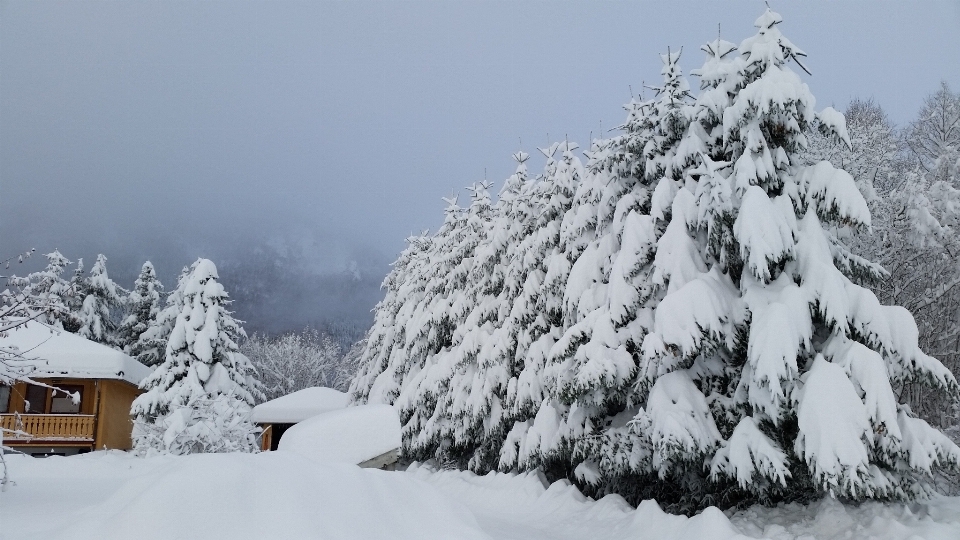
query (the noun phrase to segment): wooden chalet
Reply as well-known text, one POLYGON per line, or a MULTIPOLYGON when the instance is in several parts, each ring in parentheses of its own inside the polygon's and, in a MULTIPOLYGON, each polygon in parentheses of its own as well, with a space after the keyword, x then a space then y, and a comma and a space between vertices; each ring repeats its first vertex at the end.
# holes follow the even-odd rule
POLYGON ((70 455, 97 449, 131 449, 132 424, 130 413, 131 402, 141 393, 138 383, 150 373, 149 369, 124 353, 69 332, 52 330, 42 324, 31 322, 0 337, 0 347, 17 350, 24 359, 16 363, 35 384, 18 382, 11 386, 0 385, 0 425, 3 429, 3 445, 31 455, 70 455))

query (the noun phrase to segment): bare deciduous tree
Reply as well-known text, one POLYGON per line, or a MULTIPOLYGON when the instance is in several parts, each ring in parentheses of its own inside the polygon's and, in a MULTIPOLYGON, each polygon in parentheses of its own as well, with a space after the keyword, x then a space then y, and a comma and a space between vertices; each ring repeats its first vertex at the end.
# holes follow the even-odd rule
POLYGON ((355 365, 351 366, 349 358, 334 336, 311 329, 306 329, 298 333, 288 333, 276 337, 254 334, 245 341, 241 347, 241 352, 247 356, 258 371, 267 399, 273 399, 308 387, 322 386, 346 390, 355 371, 355 365))

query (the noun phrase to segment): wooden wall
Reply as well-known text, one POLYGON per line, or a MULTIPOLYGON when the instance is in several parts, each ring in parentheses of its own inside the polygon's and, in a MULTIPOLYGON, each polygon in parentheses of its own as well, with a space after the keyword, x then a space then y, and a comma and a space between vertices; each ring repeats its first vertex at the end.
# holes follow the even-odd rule
MULTIPOLYGON (((83 387, 79 414, 91 415, 95 414, 97 397, 96 392, 96 380, 84 379, 52 378, 35 378, 36 382, 56 387, 64 385, 74 385, 83 387)), ((25 414, 25 397, 28 384, 18 380, 11 389, 7 414, 11 414, 15 412, 25 414)), ((53 392, 48 389, 44 410, 49 410, 53 392)))
POLYGON ((98 413, 98 421, 94 449, 99 450, 105 448, 126 450, 132 447, 132 431, 133 423, 130 413, 131 403, 142 392, 137 387, 124 381, 112 380, 99 380, 100 394, 98 413))

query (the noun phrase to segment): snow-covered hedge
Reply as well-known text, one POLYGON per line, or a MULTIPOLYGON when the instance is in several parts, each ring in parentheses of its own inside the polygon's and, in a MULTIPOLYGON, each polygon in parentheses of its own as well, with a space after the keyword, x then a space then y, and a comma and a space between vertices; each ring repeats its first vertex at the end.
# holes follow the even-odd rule
POLYGON ((898 389, 920 383, 955 398, 959 386, 950 371, 918 348, 916 323, 904 308, 883 305, 859 280, 884 275, 880 266, 852 253, 844 241, 871 229, 871 212, 853 176, 825 161, 806 163, 807 135, 814 126, 840 144, 850 145, 843 115, 830 108, 816 112, 814 96, 790 66, 806 55, 779 32, 781 17, 768 9, 756 22, 757 34, 737 45, 718 39, 705 45, 699 95, 692 95, 679 67, 680 52, 662 54, 664 82, 650 101, 631 101, 620 136, 592 141, 583 164, 569 140, 541 150, 547 161, 542 175, 529 177, 525 152, 514 155, 519 167, 492 204, 485 184, 474 186, 468 208, 449 200, 445 222, 437 234, 412 238, 388 277, 352 390, 355 401, 393 404, 402 414, 405 455, 416 459, 435 458, 477 471, 542 468, 549 476, 573 478, 593 493, 619 492, 635 502, 653 496, 674 509, 803 498, 830 493, 849 499, 909 499, 925 494, 936 468, 958 469, 960 448, 897 401, 898 389))

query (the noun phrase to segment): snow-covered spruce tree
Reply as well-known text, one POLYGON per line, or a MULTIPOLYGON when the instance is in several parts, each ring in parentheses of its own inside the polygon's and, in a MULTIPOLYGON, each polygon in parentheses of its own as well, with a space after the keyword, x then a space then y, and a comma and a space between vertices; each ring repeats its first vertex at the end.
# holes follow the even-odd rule
POLYGON ((351 382, 350 391, 354 398, 360 402, 383 403, 393 403, 399 394, 403 378, 410 370, 418 371, 422 365, 423 357, 418 357, 419 363, 407 358, 405 351, 407 331, 407 325, 411 320, 413 309, 424 296, 426 286, 432 275, 429 271, 430 257, 434 239, 425 231, 419 235, 407 238, 407 247, 401 254, 381 286, 385 293, 385 298, 376 305, 374 322, 365 339, 366 345, 360 359, 360 368, 355 379, 351 382))
POLYGON ((556 445, 557 439, 552 430, 531 429, 537 416, 542 416, 541 426, 556 418, 557 410, 553 394, 557 373, 550 369, 550 351, 563 332, 564 285, 572 267, 561 242, 564 219, 571 210, 580 185, 586 177, 586 169, 574 153, 579 145, 567 141, 539 149, 547 159, 544 172, 530 188, 530 202, 533 212, 529 235, 520 242, 518 256, 510 265, 518 268, 508 270, 520 287, 506 324, 516 328, 515 373, 508 384, 506 404, 513 421, 500 453, 499 469, 540 467, 549 470, 563 467, 563 450, 556 445), (555 161, 553 157, 558 149, 563 149, 561 160, 555 161))
MULTIPOLYGON (((567 459, 580 462, 575 473, 582 482, 593 483, 598 478, 600 465, 593 456, 614 454, 632 443, 626 424, 639 407, 631 389, 637 373, 635 357, 651 324, 650 309, 658 297, 650 279, 659 228, 649 213, 654 208, 663 216, 661 199, 676 191, 675 179, 691 159, 680 144, 690 122, 689 88, 677 63, 681 55, 668 52, 662 58, 664 85, 652 88, 657 94, 642 107, 641 129, 631 132, 628 126, 637 119, 635 111, 628 117, 623 156, 644 141, 638 164, 622 171, 610 162, 609 142, 597 142, 588 154, 590 175, 580 186, 581 191, 566 218, 565 250, 573 264, 564 292, 565 332, 549 353, 557 374, 557 394, 563 414, 557 436, 560 447, 567 449, 567 459), (628 190, 608 190, 608 186, 633 186, 628 190), (605 428, 605 437, 595 437, 600 426, 605 428), (576 249, 577 242, 586 244, 585 250, 576 249)), ((614 139, 614 147, 624 144, 614 139)))
POLYGON ((709 492, 712 487, 690 476, 697 466, 709 467, 712 482, 730 478, 747 494, 767 500, 829 492, 844 498, 910 498, 927 490, 923 480, 934 465, 957 467, 960 449, 898 402, 893 388, 918 380, 956 395, 957 382, 941 364, 918 349, 916 324, 905 308, 882 306, 871 292, 851 282, 851 276, 880 274, 879 267, 850 253, 841 240, 853 230, 869 228, 871 222, 866 203, 849 174, 825 162, 803 166, 800 154, 806 145, 805 129, 816 116, 825 130, 849 143, 842 115, 829 108, 815 115, 813 96, 787 63, 804 55, 779 32, 780 15, 768 10, 757 21, 758 34, 739 45, 738 72, 743 76, 729 105, 723 110, 723 147, 709 151, 722 162, 705 157, 673 197, 670 228, 686 229, 689 247, 655 262, 655 267, 684 269, 666 276, 667 293, 654 312, 653 331, 644 339, 638 388, 648 388, 645 407, 635 420, 651 438, 651 466, 660 476, 709 492), (710 227, 726 227, 728 232, 714 235, 710 227))
POLYGON ((439 444, 446 444, 446 459, 460 461, 469 457, 466 453, 473 449, 468 445, 476 439, 475 426, 469 420, 469 388, 482 380, 477 372, 477 356, 487 334, 487 330, 469 322, 475 312, 477 298, 470 284, 473 273, 477 245, 486 240, 492 212, 487 183, 471 186, 471 205, 456 213, 456 219, 443 235, 438 235, 435 247, 439 256, 438 275, 426 289, 421 315, 426 324, 413 334, 422 336, 425 329, 431 334, 422 343, 426 345, 429 356, 421 371, 415 375, 401 392, 396 402, 401 409, 411 411, 406 427, 412 433, 408 453, 432 455, 439 444))
POLYGON ((156 321, 161 309, 161 298, 163 294, 163 286, 157 277, 152 263, 148 261, 142 265, 141 271, 135 282, 133 290, 128 294, 125 302, 127 307, 128 314, 121 324, 118 330, 118 340, 124 351, 137 358, 147 347, 146 342, 141 342, 141 338, 148 328, 156 321))
POLYGON ((122 306, 126 292, 118 286, 109 278, 106 267, 107 258, 100 254, 90 272, 84 279, 83 288, 83 299, 78 316, 80 327, 77 333, 85 338, 114 347, 120 348, 120 343, 117 333, 118 326, 116 320, 118 311, 122 306))
MULTIPOLYGON (((471 262, 466 259, 472 254, 467 239, 467 211, 458 204, 457 197, 446 199, 445 221, 427 245, 428 249, 422 258, 414 259, 413 279, 401 287, 401 291, 409 291, 412 296, 405 296, 401 322, 403 340, 391 361, 396 367, 393 379, 379 379, 377 383, 386 383, 375 392, 380 396, 388 388, 397 394, 395 399, 423 401, 416 409, 407 409, 410 417, 405 419, 411 433, 416 433, 412 426, 421 426, 428 421, 434 410, 441 393, 440 388, 428 393, 412 394, 418 384, 412 381, 422 380, 437 354, 450 346, 454 328, 450 321, 454 299, 448 296, 449 286, 454 280, 462 286, 469 271, 460 267, 471 262), (394 381, 399 384, 394 388, 390 388, 394 381)), ((408 452, 413 454, 416 441, 411 438, 408 452)), ((430 436, 429 430, 424 433, 423 439, 430 436)))
POLYGON ((68 293, 65 297, 65 302, 69 312, 68 316, 64 318, 61 322, 66 330, 73 333, 77 333, 82 325, 81 318, 81 314, 83 306, 83 302, 86 295, 86 282, 84 274, 84 264, 82 258, 78 258, 74 272, 68 283, 68 293))
POLYGON ((182 300, 182 308, 168 339, 164 362, 140 384, 146 392, 133 401, 131 413, 134 417, 134 448, 143 454, 155 451, 182 454, 203 452, 257 451, 256 429, 249 421, 249 413, 255 399, 263 396, 250 361, 239 352, 237 342, 244 333, 238 322, 225 307, 229 304, 228 296, 220 282, 214 262, 199 258, 190 268, 190 273, 179 282, 177 293, 182 300))
MULTIPOLYGON (((827 135, 850 145, 842 115, 829 108, 815 114, 813 96, 788 65, 804 55, 779 32, 780 16, 768 10, 757 20, 758 34, 737 47, 719 39, 707 45, 699 95, 687 97, 675 55, 664 56, 664 85, 652 101, 631 105, 624 135, 590 145, 587 168, 575 164, 568 149, 560 163, 549 148, 546 172, 530 191, 531 218, 504 273, 506 290, 517 290, 504 322, 474 317, 469 324, 492 325, 487 330, 425 325, 429 315, 406 316, 397 332, 427 336, 479 335, 486 343, 435 340, 430 347, 391 348, 388 367, 365 361, 354 397, 396 404, 405 422, 405 448, 426 432, 412 458, 435 457, 482 471, 493 468, 491 454, 505 430, 498 468, 543 469, 550 478, 569 477, 594 494, 618 492, 635 502, 652 496, 672 510, 691 511, 709 504, 803 499, 829 493, 844 498, 910 498, 926 493, 931 472, 940 467, 957 468, 960 449, 896 400, 905 385, 923 384, 956 398, 958 384, 944 366, 920 350, 913 318, 904 308, 884 306, 858 282, 883 275, 881 267, 852 253, 843 243, 871 227, 870 212, 852 176, 826 162, 806 163, 807 131, 816 120, 827 135), (451 413, 442 377, 422 375, 442 361, 476 375, 484 347, 513 347, 505 395, 500 399, 501 379, 476 376, 469 392, 469 426, 484 426, 464 433, 445 425, 464 421, 451 413), (399 400, 374 390, 385 379, 396 395, 436 396, 431 400, 399 400), (497 326, 516 329, 516 342, 496 340, 497 326)), ((430 313, 424 302, 443 303, 432 292, 411 300, 395 296, 392 313, 430 313)), ((391 274, 393 288, 436 276, 436 265, 425 274, 391 274)), ((451 244, 435 236, 428 260, 446 260, 451 244)), ((370 340, 364 357, 383 358, 384 349, 370 340)), ((482 255, 496 231, 475 248, 482 255)))
POLYGON ((45 306, 44 312, 39 315, 39 320, 51 326, 62 329, 77 325, 77 321, 73 319, 69 306, 72 295, 70 283, 62 277, 65 269, 71 262, 57 250, 45 255, 48 263, 44 270, 32 273, 22 278, 14 276, 10 277, 10 284, 19 289, 22 294, 31 298, 32 304, 45 306))
POLYGON ((469 449, 466 466, 475 471, 486 471, 498 468, 503 441, 515 419, 513 404, 516 397, 517 377, 522 367, 516 352, 521 327, 511 310, 522 291, 524 270, 519 263, 523 261, 522 240, 530 234, 538 208, 531 201, 533 185, 527 173, 528 154, 520 150, 512 156, 517 165, 516 172, 507 179, 499 193, 485 241, 477 246, 469 293, 476 298, 474 311, 469 315, 466 339, 461 341, 461 346, 473 349, 465 355, 472 360, 459 364, 457 378, 460 387, 451 389, 459 393, 452 416, 467 428, 458 433, 460 444, 469 449))
POLYGON ((168 339, 184 306, 184 300, 185 280, 191 275, 192 267, 184 267, 179 275, 177 288, 166 295, 165 305, 148 324, 146 329, 139 336, 131 348, 130 354, 143 364, 149 366, 155 366, 161 364, 165 358, 168 339))

